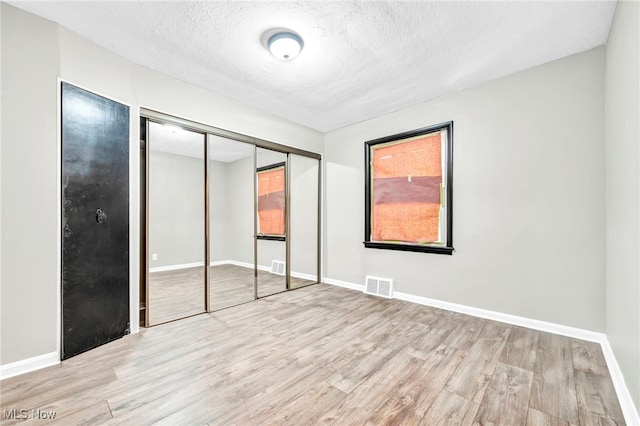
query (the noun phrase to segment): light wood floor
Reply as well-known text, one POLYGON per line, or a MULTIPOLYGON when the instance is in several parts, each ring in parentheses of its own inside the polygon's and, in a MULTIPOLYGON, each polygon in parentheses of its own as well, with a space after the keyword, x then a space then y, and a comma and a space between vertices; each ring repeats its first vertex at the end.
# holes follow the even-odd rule
MULTIPOLYGON (((204 312, 205 308, 204 277, 204 266, 169 271, 155 272, 149 274, 150 292, 149 310, 150 324, 154 325, 204 312)), ((254 300, 254 269, 228 264, 210 267, 210 310, 214 311, 254 300)), ((286 290, 285 276, 270 273, 269 271, 258 271, 258 296, 263 298, 286 290)), ((312 281, 291 277, 291 288, 297 288, 314 283, 312 281)))
MULTIPOLYGON (((375 424, 438 425, 474 424, 533 425, 560 425, 625 424, 600 347, 596 344, 404 302, 366 296, 359 292, 319 284, 209 314, 201 315, 147 329, 68 360, 57 366, 1 381, 1 411, 13 408, 56 412, 55 424, 180 425, 326 424, 347 425, 375 424)), ((2 425, 17 422, 3 418, 2 425)), ((46 423, 37 419, 26 423, 46 423)))

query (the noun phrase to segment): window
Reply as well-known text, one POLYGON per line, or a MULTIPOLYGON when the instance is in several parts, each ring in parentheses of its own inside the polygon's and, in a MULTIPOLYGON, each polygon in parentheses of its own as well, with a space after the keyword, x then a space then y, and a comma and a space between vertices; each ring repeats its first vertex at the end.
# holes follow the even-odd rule
POLYGON ((372 248, 452 254, 452 159, 453 121, 437 125, 365 142, 365 247, 372 248))
POLYGON ((258 168, 257 172, 258 204, 258 238, 284 241, 285 233, 285 162, 258 168))

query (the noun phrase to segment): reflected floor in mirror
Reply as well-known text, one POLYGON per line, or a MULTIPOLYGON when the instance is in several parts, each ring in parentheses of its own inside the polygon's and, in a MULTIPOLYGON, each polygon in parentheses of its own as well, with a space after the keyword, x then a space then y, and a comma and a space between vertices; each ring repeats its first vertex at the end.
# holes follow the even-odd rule
POLYGON ((274 274, 268 271, 258 270, 258 297, 263 297, 275 294, 286 290, 286 279, 284 275, 274 274))
POLYGON ((149 273, 149 324, 154 325, 205 312, 204 273, 204 268, 201 266, 168 271, 155 272, 149 273))
POLYGON ((254 300, 254 284, 253 269, 229 264, 214 266, 210 267, 210 309, 214 311, 254 300))
POLYGON ((313 284, 317 283, 317 280, 311 280, 294 277, 291 277, 291 281, 290 286, 291 284, 291 289, 295 289, 304 287, 313 284))
MULTIPOLYGON (((253 279, 254 269, 236 265, 227 264, 210 267, 210 307, 212 311, 222 309, 233 306, 253 300, 254 290, 254 281, 253 279)), ((268 271, 259 271, 258 276, 258 293, 259 297, 275 294, 286 290, 285 277, 268 271)), ((291 277, 291 288, 297 288, 316 283, 315 281, 291 277)))
MULTIPOLYGON (((263 297, 283 291, 286 287, 285 277, 280 275, 274 274, 268 271, 258 271, 258 296, 263 297)), ((298 288, 315 283, 315 281, 307 280, 291 276, 290 283, 292 289, 298 288)))
MULTIPOLYGON (((197 267, 170 271, 156 272, 150 274, 150 324, 154 325, 204 312, 204 280, 202 267, 197 267)), ((210 309, 214 311, 234 306, 254 300, 254 269, 230 264, 213 266, 210 269, 210 309)), ((273 274, 268 271, 259 271, 258 279, 259 287, 259 297, 286 291, 285 276, 273 274)), ((291 288, 297 288, 316 283, 313 281, 299 278, 291 277, 291 288)))

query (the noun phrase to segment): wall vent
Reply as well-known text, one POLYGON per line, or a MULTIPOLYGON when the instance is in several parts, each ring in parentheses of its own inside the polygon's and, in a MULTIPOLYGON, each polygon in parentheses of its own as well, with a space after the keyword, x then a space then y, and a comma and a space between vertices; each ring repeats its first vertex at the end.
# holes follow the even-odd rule
POLYGON ((366 276, 365 282, 364 293, 369 294, 375 295, 387 298, 393 298, 393 281, 392 279, 369 276, 366 276))
POLYGON ((273 260, 272 263, 271 269, 271 273, 279 275, 285 275, 285 262, 280 261, 276 260, 273 260))

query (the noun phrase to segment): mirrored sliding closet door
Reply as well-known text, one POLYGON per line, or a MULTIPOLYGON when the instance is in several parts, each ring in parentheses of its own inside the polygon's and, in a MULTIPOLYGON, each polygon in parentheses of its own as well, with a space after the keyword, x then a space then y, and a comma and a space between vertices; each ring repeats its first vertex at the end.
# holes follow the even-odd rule
POLYGON ((208 177, 209 199, 209 255, 210 259, 209 282, 209 310, 214 311, 254 300, 255 296, 254 234, 254 185, 253 181, 254 169, 254 145, 209 134, 208 139, 208 177))
POLYGON ((319 160, 295 154, 289 154, 290 198, 290 230, 289 234, 290 240, 290 288, 294 289, 318 282, 319 254, 318 245, 319 223, 319 160))
POLYGON ((319 282, 320 185, 320 155, 310 152, 141 108, 140 134, 141 138, 141 242, 140 252, 146 266, 141 268, 140 293, 141 325, 152 326, 206 312, 214 312, 319 282))
POLYGON ((204 195, 205 171, 205 135, 174 126, 149 121, 147 129, 148 237, 147 325, 154 325, 200 313, 205 312, 205 199, 204 195))

